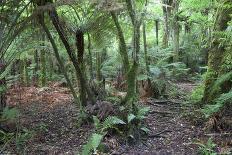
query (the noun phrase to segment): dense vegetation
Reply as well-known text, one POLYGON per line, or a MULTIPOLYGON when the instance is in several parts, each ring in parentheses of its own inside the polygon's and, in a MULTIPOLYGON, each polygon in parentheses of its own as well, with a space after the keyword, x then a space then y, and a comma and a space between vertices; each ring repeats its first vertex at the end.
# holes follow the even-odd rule
MULTIPOLYGON (((201 131, 201 135, 197 137, 200 142, 196 142, 196 138, 190 142, 195 151, 187 154, 194 154, 198 152, 202 154, 231 153, 232 104, 232 0, 101 0, 0 0, 0 124, 0 154, 4 153, 31 154, 25 144, 34 143, 38 137, 47 137, 52 127, 40 120, 36 127, 30 125, 30 119, 35 120, 34 114, 40 116, 39 108, 43 105, 52 108, 48 109, 44 108, 45 113, 51 113, 53 106, 49 104, 52 97, 44 99, 49 90, 51 96, 57 95, 55 99, 61 100, 62 104, 56 112, 61 117, 65 116, 65 123, 75 119, 75 131, 83 130, 88 131, 88 135, 82 135, 87 138, 76 147, 70 144, 74 151, 70 154, 110 154, 114 148, 109 146, 109 137, 115 137, 120 143, 135 147, 140 143, 148 143, 150 137, 156 138, 169 131, 165 129, 160 132, 154 130, 159 124, 148 122, 160 115, 177 114, 173 118, 181 117, 181 126, 187 122, 194 126, 194 131, 201 131), (229 135, 230 139, 214 139, 216 134, 225 136, 229 135), (75 117, 69 118, 70 111, 67 107, 67 103, 75 113, 75 117), (69 95, 70 99, 63 101, 61 95, 69 95), (157 107, 163 107, 163 111, 158 111, 157 107), (37 101, 38 95, 43 97, 37 101), (224 151, 220 148, 229 148, 224 151)), ((118 154, 130 154, 124 150, 118 154)), ((53 126, 55 130, 63 126, 53 126)), ((153 153, 159 150, 148 150, 153 153)), ((65 154, 62 151, 57 153, 65 154)), ((179 142, 184 145, 184 141, 179 142)))

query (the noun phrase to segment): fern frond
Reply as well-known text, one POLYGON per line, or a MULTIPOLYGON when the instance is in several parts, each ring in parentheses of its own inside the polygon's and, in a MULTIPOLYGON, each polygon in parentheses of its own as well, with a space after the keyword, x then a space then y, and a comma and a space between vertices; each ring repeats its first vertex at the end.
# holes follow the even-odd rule
POLYGON ((232 89, 230 92, 223 94, 218 98, 215 100, 215 104, 211 105, 206 105, 202 110, 202 111, 205 115, 206 118, 210 117, 213 114, 217 112, 227 103, 232 104, 232 89))
POLYGON ((102 124, 102 131, 107 130, 105 129, 113 128, 114 125, 122 124, 126 124, 124 121, 115 116, 109 116, 109 118, 108 116, 102 124))
POLYGON ((219 89, 220 89, 220 87, 224 82, 232 79, 232 71, 230 72, 229 72, 225 74, 224 74, 217 79, 213 85, 211 93, 213 93, 219 89))
POLYGON ((94 151, 95 154, 97 151, 97 149, 101 142, 103 138, 103 135, 98 134, 94 133, 91 135, 91 137, 86 145, 83 146, 83 149, 81 154, 83 155, 87 155, 91 154, 91 151, 94 151))

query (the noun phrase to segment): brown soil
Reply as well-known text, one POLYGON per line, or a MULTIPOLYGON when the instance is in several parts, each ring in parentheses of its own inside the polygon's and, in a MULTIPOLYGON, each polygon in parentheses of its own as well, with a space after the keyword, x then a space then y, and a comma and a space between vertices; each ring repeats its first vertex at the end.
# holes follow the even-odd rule
MULTIPOLYGON (((21 129, 25 128, 35 132, 34 136, 24 145, 23 150, 24 153, 30 155, 59 155, 68 154, 72 155, 80 152, 82 145, 85 144, 89 136, 93 130, 93 125, 89 124, 84 125, 78 128, 77 123, 78 110, 72 101, 72 98, 68 89, 59 87, 53 85, 47 88, 23 87, 12 88, 8 93, 8 105, 18 107, 21 113, 20 119, 21 129)), ((183 154, 190 155, 198 153, 198 146, 194 143, 199 142, 205 143, 209 137, 213 137, 213 140, 219 144, 218 150, 221 152, 225 150, 231 149, 231 135, 225 135, 224 137, 220 134, 216 135, 214 134, 208 135, 203 130, 204 125, 202 121, 197 118, 190 118, 193 109, 176 100, 160 100, 148 99, 140 103, 150 107, 151 111, 145 121, 151 131, 147 139, 138 142, 132 145, 120 141, 115 137, 111 137, 105 138, 105 142, 110 146, 110 154, 159 154, 183 154), (230 143, 223 144, 226 140, 230 143)), ((186 84, 178 85, 184 90, 189 91, 196 86, 186 84)), ((13 143, 7 147, 7 151, 13 153, 17 152, 16 146, 13 143)))

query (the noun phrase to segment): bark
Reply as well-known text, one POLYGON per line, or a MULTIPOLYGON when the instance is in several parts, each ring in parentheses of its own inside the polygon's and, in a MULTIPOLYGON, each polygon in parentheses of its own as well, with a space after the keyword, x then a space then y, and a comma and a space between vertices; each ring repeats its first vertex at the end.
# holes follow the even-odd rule
MULTIPOLYGON (((41 65, 40 69, 41 67, 41 78, 40 76, 41 80, 41 85, 43 88, 46 84, 46 54, 45 49, 42 49, 40 54, 40 58, 41 62, 40 60, 41 65)), ((46 36, 43 36, 43 40, 44 42, 44 37, 46 36)), ((43 44, 44 46, 44 43, 43 44)))
MULTIPOLYGON (((0 115, 2 111, 6 106, 6 97, 5 93, 6 89, 6 83, 5 78, 1 78, 3 79, 0 79, 0 115)), ((0 71, 1 75, 5 70, 5 66, 6 68, 4 61, 0 60, 0 71)))
POLYGON ((147 76, 149 73, 149 61, 147 53, 147 48, 146 33, 146 25, 147 24, 143 23, 143 39, 144 53, 145 64, 147 76))
MULTIPOLYGON (((169 31, 168 15, 168 7, 167 6, 163 6, 164 21, 164 27, 163 42, 163 48, 167 48, 168 46, 169 31)), ((163 0, 163 4, 166 5, 167 5, 166 0, 163 0)))
POLYGON ((156 45, 158 48, 159 42, 159 26, 158 28, 159 23, 158 20, 155 20, 155 23, 156 27, 155 25, 156 29, 156 45))
POLYGON ((174 0, 173 7, 173 44, 174 58, 174 62, 178 62, 179 60, 179 45, 180 47, 179 42, 179 28, 178 17, 179 1, 180 0, 174 0))
MULTIPOLYGON (((77 61, 83 75, 84 78, 85 76, 85 72, 84 57, 84 33, 80 30, 78 29, 76 32, 76 41, 77 53, 78 51, 77 56, 77 61)), ((78 81, 78 85, 81 86, 80 89, 80 95, 81 101, 82 101, 85 106, 87 101, 86 96, 86 90, 87 88, 82 86, 81 82, 83 81, 79 80, 78 81)))
POLYGON ((100 82, 102 78, 101 73, 101 53, 100 52, 96 52, 96 77, 98 82, 100 82))
MULTIPOLYGON (((216 80, 222 75, 230 71, 231 71, 224 67, 226 57, 232 57, 231 52, 232 51, 226 50, 226 46, 225 45, 221 45, 220 37, 215 34, 214 37, 214 41, 212 45, 212 49, 209 51, 208 60, 208 65, 207 76, 205 82, 205 88, 203 100, 204 103, 213 103, 211 102, 221 94, 219 93, 225 93, 229 91, 230 91, 231 87, 232 86, 231 81, 226 81, 221 85, 221 89, 216 91, 212 92, 212 88, 216 80)), ((214 29, 215 32, 224 32, 224 34, 228 26, 227 22, 231 21, 231 17, 230 14, 232 13, 232 9, 231 7, 229 8, 223 7, 219 9, 217 17, 216 16, 216 21, 214 29)), ((224 0, 224 4, 230 4, 230 0, 224 0)))
POLYGON ((35 66, 34 71, 33 75, 34 73, 33 78, 33 82, 35 86, 38 81, 38 76, 37 72, 39 69, 39 60, 38 56, 39 58, 38 54, 38 50, 35 50, 34 55, 34 60, 35 66))
POLYGON ((89 33, 87 34, 88 40, 88 48, 89 60, 89 64, 90 78, 93 79, 94 79, 93 72, 92 56, 91 45, 91 41, 89 33))

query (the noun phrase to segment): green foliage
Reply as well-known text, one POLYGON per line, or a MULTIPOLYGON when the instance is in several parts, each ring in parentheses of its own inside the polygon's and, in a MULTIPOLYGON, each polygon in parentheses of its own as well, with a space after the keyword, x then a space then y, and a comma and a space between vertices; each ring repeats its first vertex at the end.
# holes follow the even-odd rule
POLYGON ((94 153, 92 154, 97 154, 97 149, 99 146, 103 138, 103 135, 99 134, 93 133, 90 138, 86 145, 83 146, 83 149, 81 155, 88 155, 94 153))
POLYGON ((222 88, 220 88, 222 84, 226 81, 232 80, 232 71, 230 72, 229 72, 225 74, 224 74, 217 79, 214 83, 211 91, 211 95, 213 95, 215 91, 216 93, 218 91, 222 88))
POLYGON ((5 107, 3 110, 2 114, 1 119, 5 121, 15 121, 16 117, 17 119, 20 114, 18 109, 14 108, 5 107))
POLYGON ((204 93, 204 87, 205 89, 204 85, 200 84, 202 85, 200 85, 194 90, 192 92, 189 98, 190 98, 190 101, 195 104, 196 103, 200 103, 202 100, 204 93))
POLYGON ((221 94, 219 98, 215 99, 214 104, 206 105, 204 107, 202 110, 202 111, 205 115, 206 118, 210 117, 213 114, 219 111, 226 103, 231 104, 232 104, 232 89, 230 92, 223 94, 221 94))
POLYGON ((5 144, 9 143, 10 139, 11 141, 14 136, 14 134, 13 133, 9 133, 5 132, 2 130, 0 130, 0 144, 5 144))
POLYGON ((202 143, 200 143, 200 142, 195 144, 199 145, 199 150, 200 154, 205 155, 216 155, 217 154, 214 149, 215 149, 216 145, 213 141, 212 138, 209 138, 206 144, 202 143))
POLYGON ((25 145, 27 141, 33 137, 35 133, 33 133, 35 132, 27 129, 23 129, 23 131, 18 133, 16 136, 16 146, 18 151, 21 152, 22 152, 23 148, 25 148, 25 145))

